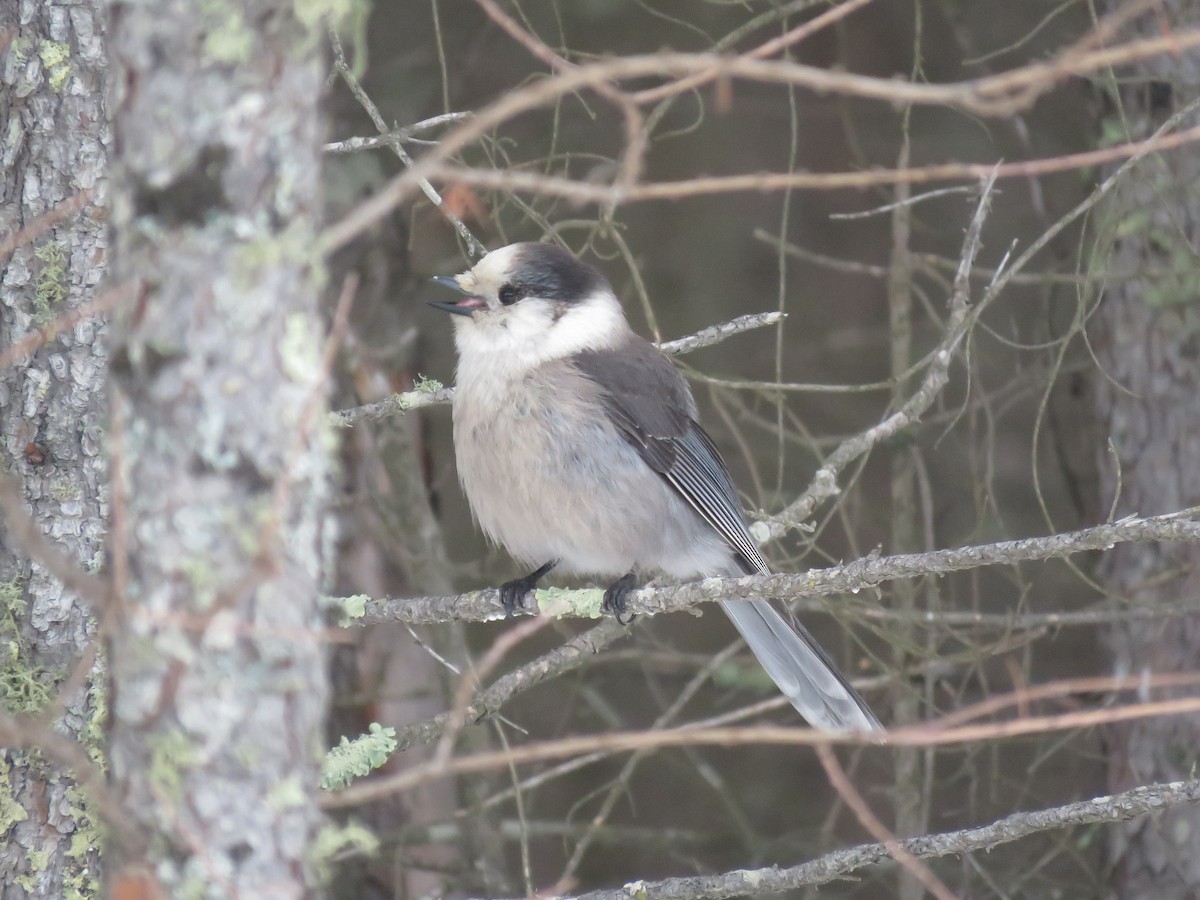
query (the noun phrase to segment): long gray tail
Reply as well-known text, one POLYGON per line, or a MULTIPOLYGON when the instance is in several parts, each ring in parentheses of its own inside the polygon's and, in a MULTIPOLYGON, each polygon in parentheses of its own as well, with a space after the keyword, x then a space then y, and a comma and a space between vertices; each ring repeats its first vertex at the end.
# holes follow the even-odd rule
POLYGON ((742 635, 764 669, 801 715, 814 727, 829 730, 880 731, 882 727, 865 702, 838 671, 831 659, 802 625, 777 610, 774 604, 766 600, 721 601, 721 606, 742 635))

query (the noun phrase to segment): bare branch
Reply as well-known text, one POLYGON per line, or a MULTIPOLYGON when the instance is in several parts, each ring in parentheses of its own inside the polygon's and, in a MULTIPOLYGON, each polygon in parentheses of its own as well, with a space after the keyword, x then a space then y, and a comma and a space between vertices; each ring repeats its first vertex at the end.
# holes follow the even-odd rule
MULTIPOLYGON (((900 840, 900 846, 913 857, 926 859, 988 850, 1033 834, 1091 824, 1123 821, 1178 806, 1200 802, 1200 780, 1142 786, 1123 793, 1036 811, 1015 813, 985 826, 900 840)), ((825 884, 890 859, 886 846, 877 843, 836 851, 797 866, 730 871, 722 874, 636 882, 616 890, 601 890, 575 895, 563 900, 628 900, 632 896, 656 900, 721 900, 732 897, 784 892, 804 886, 825 884)))
POLYGON ((888 854, 916 878, 937 900, 954 900, 954 894, 919 859, 909 852, 902 842, 893 834, 873 812, 846 774, 830 746, 817 746, 815 751, 831 783, 867 831, 882 842, 888 854))
POLYGON ((44 233, 77 213, 92 201, 92 190, 83 188, 37 217, 27 225, 16 232, 0 239, 0 262, 5 261, 16 248, 32 242, 44 233))
MULTIPOLYGON (((349 426, 363 420, 376 419, 399 414, 422 407, 452 403, 454 388, 439 387, 431 390, 419 389, 396 394, 379 401, 330 413, 330 422, 336 426, 349 426)), ((735 335, 758 328, 774 325, 784 318, 785 314, 778 312, 767 312, 741 316, 722 324, 711 326, 686 337, 660 344, 659 348, 669 355, 679 355, 717 344, 735 335)))
POLYGON ((391 147, 396 144, 415 140, 415 135, 431 129, 470 118, 472 113, 468 111, 445 113, 384 134, 372 137, 352 137, 341 141, 331 142, 324 145, 323 150, 328 153, 346 153, 391 147))
POLYGON ((329 413, 331 423, 337 426, 349 426, 363 420, 376 419, 399 414, 422 407, 452 403, 454 388, 440 387, 432 390, 418 389, 392 395, 381 400, 344 410, 329 413))
POLYGON ((789 527, 805 520, 820 502, 840 492, 837 477, 846 466, 879 443, 918 421, 920 416, 931 406, 949 380, 949 368, 959 344, 968 332, 971 323, 969 274, 982 243, 982 233, 997 175, 994 168, 982 185, 975 213, 965 235, 950 303, 950 315, 943 340, 932 355, 930 364, 919 386, 900 408, 876 425, 845 441, 826 459, 815 474, 811 485, 800 497, 777 515, 755 523, 751 534, 761 543, 781 537, 789 527))
MULTIPOLYGON (((475 723, 495 714, 515 696, 541 683, 575 669, 616 639, 629 633, 628 629, 612 621, 607 621, 572 638, 553 650, 498 678, 493 684, 477 693, 462 713, 463 721, 475 723)), ((399 730, 396 738, 399 752, 417 744, 426 743, 439 739, 451 721, 451 713, 443 713, 428 720, 411 724, 399 730)))
POLYGON ((108 311, 135 295, 132 287, 128 283, 116 285, 102 292, 92 300, 59 316, 46 326, 36 329, 24 337, 0 351, 0 369, 6 368, 55 338, 59 334, 92 317, 108 311))
MULTIPOLYGON (((392 131, 348 64, 340 39, 336 32, 330 30, 330 40, 334 53, 335 68, 353 95, 372 120, 381 135, 389 135, 392 131)), ((471 256, 481 258, 488 251, 460 219, 446 206, 440 195, 428 180, 422 177, 417 181, 424 194, 454 228, 466 245, 471 256)), ((392 140, 388 144, 407 169, 411 170, 415 163, 404 148, 400 140, 392 140)))
POLYGON ((725 323, 709 327, 683 338, 658 344, 659 349, 669 355, 679 355, 717 344, 735 335, 754 329, 774 325, 784 320, 787 314, 779 311, 772 311, 740 316, 725 323))

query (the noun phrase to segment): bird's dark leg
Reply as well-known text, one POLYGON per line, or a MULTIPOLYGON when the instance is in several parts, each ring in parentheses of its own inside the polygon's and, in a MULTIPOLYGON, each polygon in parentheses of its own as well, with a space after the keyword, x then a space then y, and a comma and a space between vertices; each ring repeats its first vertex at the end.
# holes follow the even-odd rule
POLYGON ((502 584, 499 589, 501 602, 505 610, 507 617, 512 617, 515 611, 519 607, 523 608, 526 595, 536 588, 537 582, 551 570, 557 564, 557 560, 551 560, 541 566, 536 570, 525 576, 502 584))
POLYGON ((628 595, 635 589, 636 583, 635 575, 631 572, 619 579, 606 589, 601 609, 605 612, 612 612, 619 624, 628 625, 632 623, 636 617, 636 613, 629 616, 627 620, 621 619, 626 610, 628 595))

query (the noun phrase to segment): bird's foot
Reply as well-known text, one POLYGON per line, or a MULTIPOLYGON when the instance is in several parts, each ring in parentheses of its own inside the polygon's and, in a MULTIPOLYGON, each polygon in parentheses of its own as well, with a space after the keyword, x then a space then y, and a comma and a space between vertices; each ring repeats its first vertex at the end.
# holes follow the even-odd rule
POLYGON ((627 620, 622 618, 626 611, 628 595, 635 590, 636 582, 635 575, 631 572, 623 576, 606 589, 601 608, 602 612, 609 612, 613 613, 618 623, 624 625, 632 624, 637 614, 630 614, 627 620))
POLYGON ((554 567, 557 561, 551 561, 544 564, 536 570, 523 577, 512 580, 501 585, 499 589, 501 602, 507 617, 511 618, 518 608, 524 608, 525 597, 532 591, 536 589, 537 582, 554 567))

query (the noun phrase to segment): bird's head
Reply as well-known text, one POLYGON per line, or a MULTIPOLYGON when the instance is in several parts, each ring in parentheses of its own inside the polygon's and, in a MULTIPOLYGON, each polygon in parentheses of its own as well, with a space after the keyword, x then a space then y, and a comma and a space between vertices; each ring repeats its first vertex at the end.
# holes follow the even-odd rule
POLYGON ((430 301, 431 306, 455 315, 456 342, 462 361, 487 358, 490 366, 527 369, 546 361, 567 357, 584 351, 611 348, 630 332, 620 305, 607 280, 599 271, 577 260, 567 251, 552 244, 516 243, 490 252, 473 268, 459 275, 437 277, 433 281, 457 291, 461 296, 453 301, 430 301))

